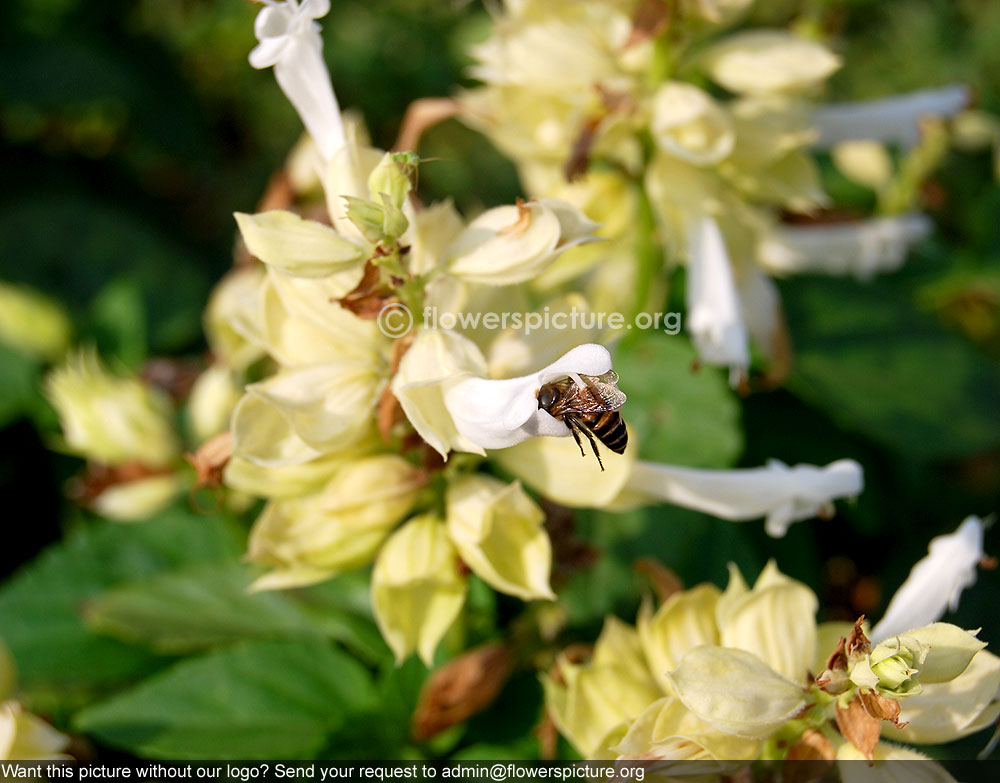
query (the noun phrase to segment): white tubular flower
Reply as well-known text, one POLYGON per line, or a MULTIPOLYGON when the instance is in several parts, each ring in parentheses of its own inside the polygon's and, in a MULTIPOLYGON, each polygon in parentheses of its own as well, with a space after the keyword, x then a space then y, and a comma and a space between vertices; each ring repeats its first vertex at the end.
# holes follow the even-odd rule
POLYGON ((984 523, 978 516, 968 516, 954 533, 936 537, 930 541, 928 554, 915 564, 906 580, 893 596, 882 619, 871 631, 871 642, 876 643, 910 630, 934 623, 942 617, 947 609, 953 611, 957 608, 961 592, 976 582, 976 565, 983 556, 984 523))
POLYGON ((330 7, 329 0, 287 0, 280 2, 265 0, 266 5, 256 17, 255 34, 259 42, 249 55, 249 62, 254 68, 261 69, 273 66, 277 83, 298 112, 304 125, 316 143, 324 160, 329 161, 346 142, 340 111, 323 57, 320 27, 314 20, 326 16, 330 7))
POLYGON ((567 436, 571 432, 564 423, 539 408, 537 394, 540 387, 547 383, 576 375, 600 376, 610 371, 612 366, 610 353, 602 346, 595 344, 585 344, 572 349, 554 362, 535 373, 506 380, 493 380, 470 376, 452 385, 445 393, 444 402, 460 434, 468 440, 486 449, 497 449, 512 446, 536 436, 567 436))
POLYGON ((688 327, 701 359, 710 364, 731 367, 731 380, 737 381, 749 365, 748 339, 730 262, 722 234, 716 221, 708 216, 702 216, 698 222, 689 229, 688 283, 687 287, 688 327))
POLYGON ((898 144, 905 149, 916 145, 920 138, 919 120, 926 116, 949 117, 956 115, 969 106, 971 93, 968 87, 956 84, 934 89, 922 90, 883 99, 826 105, 813 113, 813 122, 819 131, 818 147, 825 148, 841 142, 853 140, 872 140, 898 144))
POLYGON ((837 275, 853 274, 861 279, 869 279, 878 272, 892 271, 902 264, 911 246, 931 233, 933 225, 928 217, 920 213, 909 213, 891 217, 882 217, 830 225, 783 226, 761 245, 760 260, 767 270, 775 274, 815 272, 837 275))
POLYGON ((773 359, 779 354, 782 337, 782 310, 779 290, 771 278, 755 268, 746 271, 739 283, 739 295, 748 330, 755 343, 769 359, 773 359))
POLYGON ((427 330, 421 332, 405 356, 392 383, 392 389, 408 418, 422 438, 444 456, 451 450, 485 454, 485 449, 504 449, 536 436, 566 436, 571 433, 567 426, 538 407, 537 391, 544 384, 574 375, 602 375, 611 369, 611 357, 606 348, 595 344, 577 346, 551 364, 532 374, 504 380, 486 379, 486 362, 478 348, 468 339, 447 331, 427 330))
POLYGON ((400 362, 398 370, 391 383, 391 391, 398 401, 409 421, 420 436, 444 457, 452 450, 484 454, 483 447, 460 434, 445 402, 445 396, 450 387, 469 377, 486 374, 486 360, 476 345, 466 338, 452 332, 437 330, 422 330, 400 362))
POLYGON ((637 461, 627 480, 624 493, 632 500, 640 498, 669 503, 712 514, 724 519, 738 521, 766 516, 765 530, 773 537, 782 537, 791 523, 809 518, 830 510, 833 499, 858 496, 863 487, 863 474, 861 466, 853 460, 843 458, 822 468, 803 464, 790 467, 776 460, 769 461, 766 467, 734 470, 701 470, 637 461))

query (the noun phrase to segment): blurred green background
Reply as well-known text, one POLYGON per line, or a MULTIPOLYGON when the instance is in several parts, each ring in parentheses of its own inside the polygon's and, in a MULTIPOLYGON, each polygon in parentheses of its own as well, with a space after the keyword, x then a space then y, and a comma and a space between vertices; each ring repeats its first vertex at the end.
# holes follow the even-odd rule
MULTIPOLYGON (((705 466, 758 465, 770 458, 819 464, 853 456, 866 470, 866 490, 856 504, 841 504, 836 519, 798 524, 779 542, 765 538, 759 521, 736 526, 668 507, 618 516, 595 512, 578 515, 578 534, 603 553, 593 568, 575 574, 564 589, 572 635, 592 641, 607 611, 632 620, 643 583, 629 571, 633 558, 653 554, 691 583, 707 579, 724 584, 726 562, 733 559, 752 577, 772 555, 784 571, 816 588, 828 619, 876 618, 932 536, 952 531, 967 514, 987 515, 1000 507, 1000 197, 988 150, 974 154, 952 153, 934 180, 927 207, 939 227, 900 271, 869 283, 817 277, 780 281, 797 362, 785 388, 739 399, 705 380, 708 396, 646 362, 635 362, 635 387, 660 389, 666 409, 656 430, 665 460, 672 452, 671 401, 690 396, 711 433, 677 435, 703 444, 705 466)), ((256 6, 244 0, 8 0, 0 5, 0 279, 41 289, 70 308, 79 342, 95 344, 120 366, 137 368, 150 356, 200 356, 205 350, 200 319, 210 288, 232 262, 233 210, 251 210, 302 129, 271 75, 247 65, 256 6)), ((62 589, 79 600, 81 583, 107 583, 152 571, 135 558, 171 559, 169 537, 200 536, 202 550, 232 558, 239 552, 240 523, 225 520, 196 528, 188 517, 165 522, 164 532, 94 533, 89 517, 62 499, 62 486, 81 464, 45 448, 55 418, 37 392, 44 365, 0 343, 0 483, 8 507, 0 573, 9 576, 72 528, 78 555, 103 535, 126 535, 135 551, 96 575, 66 551, 50 552, 0 588, 0 631, 19 657, 42 655, 22 676, 24 688, 60 722, 77 698, 52 675, 71 660, 65 639, 45 623, 47 607, 25 596, 62 589)), ((847 66, 832 80, 831 100, 857 99, 961 81, 974 86, 981 108, 1000 112, 1000 5, 993 0, 780 0, 757 4, 761 21, 784 22, 799 13, 815 18, 829 31, 847 66)), ((465 46, 484 37, 490 19, 480 3, 445 0, 336 0, 324 24, 325 53, 341 105, 361 110, 377 146, 390 147, 407 104, 415 98, 449 94, 464 81, 465 46)), ((513 169, 484 140, 453 121, 430 131, 421 152, 436 159, 421 170, 421 187, 427 199, 452 196, 464 211, 512 200, 520 191, 513 169)), ((538 684, 529 674, 515 680, 497 709, 524 713, 523 725, 472 722, 462 744, 488 741, 514 755, 539 714, 538 684)), ((107 640, 77 636, 104 665, 82 688, 114 691, 173 660, 100 646, 107 640)), ((994 609, 1000 574, 984 571, 952 619, 1000 645, 1000 622, 994 609)), ((394 706, 403 725, 422 674, 410 666, 382 683, 402 701, 394 706)), ((517 602, 482 598, 482 639, 520 610, 517 602)), ((826 167, 827 185, 839 201, 864 206, 866 196, 826 167)), ((986 741, 978 736, 945 751, 960 757, 974 754, 986 741)), ((405 731, 369 752, 401 753, 405 731)), ((117 736, 101 720, 107 745, 142 750, 117 736)), ((1000 553, 995 532, 989 531, 986 550, 1000 553)))

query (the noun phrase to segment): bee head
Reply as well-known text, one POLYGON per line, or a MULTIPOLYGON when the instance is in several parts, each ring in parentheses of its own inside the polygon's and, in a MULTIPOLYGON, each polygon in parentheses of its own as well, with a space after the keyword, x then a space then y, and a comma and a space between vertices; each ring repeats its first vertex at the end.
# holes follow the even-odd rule
POLYGON ((552 385, 546 385, 541 388, 537 395, 539 409, 548 410, 555 402, 557 398, 557 391, 552 385))

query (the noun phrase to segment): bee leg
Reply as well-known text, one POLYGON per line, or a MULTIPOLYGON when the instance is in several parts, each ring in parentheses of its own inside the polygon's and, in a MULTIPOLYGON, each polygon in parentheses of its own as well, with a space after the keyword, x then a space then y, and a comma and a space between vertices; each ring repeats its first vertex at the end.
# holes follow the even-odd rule
POLYGON ((590 431, 584 428, 584 432, 591 445, 594 454, 598 462, 602 473, 605 469, 601 459, 596 441, 594 437, 590 431))
POLYGON ((567 416, 564 417, 564 421, 568 426, 581 453, 582 458, 586 456, 586 453, 580 438, 578 430, 580 427, 573 416, 567 416))
MULTIPOLYGON (((580 424, 574 417, 572 420, 571 430, 581 450, 581 454, 585 456, 585 453, 577 432, 578 431, 582 432, 589 442, 602 472, 605 471, 594 436, 586 427, 580 424)), ((572 418, 567 416, 565 420, 570 421, 572 418)))

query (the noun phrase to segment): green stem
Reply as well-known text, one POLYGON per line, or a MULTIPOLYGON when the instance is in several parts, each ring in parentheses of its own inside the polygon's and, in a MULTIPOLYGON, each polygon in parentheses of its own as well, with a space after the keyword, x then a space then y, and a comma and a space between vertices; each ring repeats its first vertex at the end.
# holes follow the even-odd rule
MULTIPOLYGON (((636 277, 635 281, 633 310, 630 316, 630 323, 634 323, 637 315, 647 310, 651 303, 651 289, 662 266, 662 252, 655 238, 656 224, 653 208, 645 188, 638 184, 638 206, 635 247, 636 263, 636 277)), ((637 330, 631 329, 625 339, 629 341, 636 339, 637 330)))

